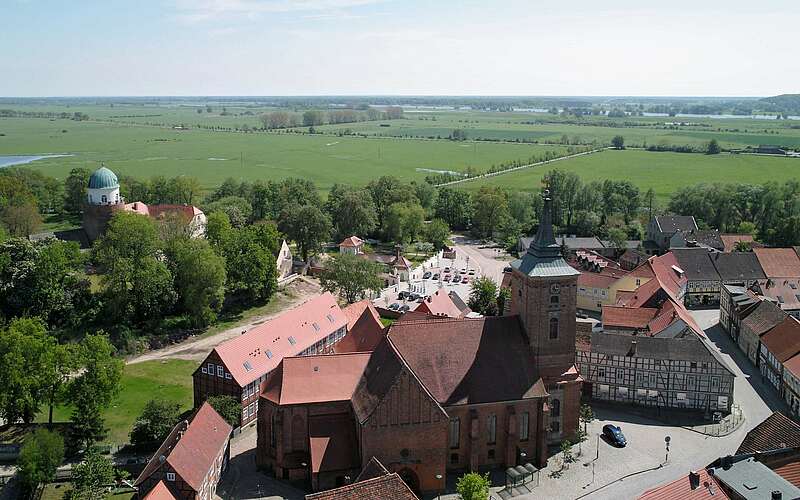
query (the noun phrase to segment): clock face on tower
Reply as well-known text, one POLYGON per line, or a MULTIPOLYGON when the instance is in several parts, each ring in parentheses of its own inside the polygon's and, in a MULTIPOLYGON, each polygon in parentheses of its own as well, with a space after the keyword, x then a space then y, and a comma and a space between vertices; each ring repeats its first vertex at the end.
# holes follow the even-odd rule
POLYGON ((550 288, 551 295, 552 294, 558 294, 560 291, 560 286, 557 284, 552 284, 550 288))

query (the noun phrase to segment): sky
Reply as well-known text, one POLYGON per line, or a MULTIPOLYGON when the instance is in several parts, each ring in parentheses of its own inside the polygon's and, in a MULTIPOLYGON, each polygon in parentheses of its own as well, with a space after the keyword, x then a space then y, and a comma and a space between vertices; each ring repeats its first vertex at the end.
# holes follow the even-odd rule
POLYGON ((480 0, 0 0, 0 96, 11 96, 356 95, 761 96, 800 92, 800 0, 480 0))

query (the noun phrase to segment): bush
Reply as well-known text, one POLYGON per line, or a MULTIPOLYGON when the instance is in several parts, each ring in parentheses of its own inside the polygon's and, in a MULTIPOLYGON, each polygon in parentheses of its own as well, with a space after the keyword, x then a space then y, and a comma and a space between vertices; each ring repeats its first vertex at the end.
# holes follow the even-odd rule
POLYGON ((478 473, 471 472, 463 475, 457 480, 456 489, 461 500, 488 500, 491 484, 488 473, 482 475, 478 473))

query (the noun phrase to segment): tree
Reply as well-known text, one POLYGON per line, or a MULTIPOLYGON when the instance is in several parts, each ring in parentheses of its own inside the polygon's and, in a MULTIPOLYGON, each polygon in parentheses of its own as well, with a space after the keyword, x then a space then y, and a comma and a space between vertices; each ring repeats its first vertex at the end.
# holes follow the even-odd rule
POLYGON ((140 450, 148 450, 157 448, 169 434, 171 430, 177 422, 180 416, 180 404, 160 399, 151 399, 145 406, 141 414, 135 422, 129 436, 131 444, 140 450))
POLYGON ((167 254, 174 279, 174 288, 177 294, 177 302, 181 310, 189 314, 191 323, 195 326, 205 326, 214 322, 224 300, 224 289, 226 278, 226 266, 225 259, 214 251, 208 241, 201 239, 179 238, 171 243, 168 247, 167 254))
POLYGON ((105 334, 86 335, 79 345, 80 365, 80 375, 73 379, 68 390, 68 400, 73 408, 71 434, 76 443, 86 449, 93 443, 102 439, 106 432, 101 415, 101 410, 108 408, 119 391, 119 385, 124 365, 122 361, 114 356, 114 348, 105 334))
POLYGON ((383 282, 380 277, 381 264, 349 254, 336 254, 326 264, 326 269, 320 277, 323 290, 339 293, 349 303, 353 303, 365 297, 367 291, 379 292, 383 286, 383 282))
POLYGON ((497 284, 489 277, 482 276, 472 281, 470 296, 468 302, 469 307, 474 311, 486 316, 492 316, 497 315, 497 297, 498 293, 497 284))
POLYGON ((572 452, 572 444, 569 439, 564 439, 566 440, 562 441, 560 447, 562 455, 562 459, 565 464, 571 463, 575 461, 575 458, 572 452))
POLYGON ((614 148, 619 150, 624 149, 624 140, 623 136, 619 135, 617 135, 612 138, 612 144, 614 148))
POLYGON ((354 235, 365 236, 372 233, 377 228, 377 210, 369 192, 365 190, 356 190, 348 186, 336 184, 331 190, 326 205, 326 209, 330 216, 338 240, 354 235))
POLYGON ((229 217, 223 212, 213 212, 207 215, 206 232, 206 238, 219 252, 224 247, 228 239, 231 235, 233 231, 229 217))
POLYGON ((113 484, 115 476, 114 466, 110 460, 101 455, 96 451, 90 451, 86 456, 84 461, 74 466, 72 473, 72 481, 73 489, 68 492, 66 496, 67 500, 102 500, 107 497, 108 491, 113 484))
POLYGON ((227 196, 208 204, 204 207, 209 213, 214 212, 222 212, 227 215, 231 225, 238 228, 243 226, 249 221, 253 211, 250 202, 245 198, 238 196, 227 196))
POLYGON ((36 204, 34 200, 29 200, 22 203, 9 205, 4 208, 1 214, 3 222, 11 235, 23 237, 34 233, 42 222, 41 217, 36 204))
POLYGON ((83 168, 73 168, 67 177, 64 182, 64 212, 76 214, 82 210, 83 205, 87 198, 87 191, 90 175, 89 171, 83 168))
POLYGON ((488 500, 490 492, 491 482, 489 478, 489 473, 481 474, 475 472, 471 472, 465 474, 458 479, 456 485, 456 490, 461 500, 488 500))
POLYGON ((145 216, 124 212, 119 212, 113 216, 103 237, 96 241, 93 250, 94 260, 105 272, 102 278, 105 289, 105 303, 110 318, 127 320, 133 323, 142 323, 146 321, 156 321, 169 312, 177 297, 174 291, 172 275, 160 258, 162 247, 154 222, 145 216))
POLYGON ((387 239, 400 243, 410 243, 415 241, 422 231, 424 223, 424 210, 417 202, 411 203, 396 202, 392 204, 386 212, 383 231, 387 239))
POLYGON ((712 155, 718 154, 722 151, 719 145, 717 140, 712 138, 707 145, 706 152, 707 154, 712 155))
POLYGON ((310 205, 290 207, 284 214, 282 221, 281 230, 298 245, 303 261, 308 262, 309 255, 316 253, 321 249, 323 243, 329 241, 332 231, 332 225, 329 217, 316 206, 310 205))
POLYGON ((472 205, 468 191, 458 190, 444 187, 439 189, 438 196, 434 204, 434 210, 435 216, 444 220, 452 229, 466 229, 470 224, 472 213, 472 205))
POLYGON ((40 483, 46 483, 53 480, 57 469, 64 459, 64 440, 59 434, 40 428, 26 438, 21 449, 17 464, 22 485, 26 492, 32 493, 40 483))
POLYGON ((441 218, 434 219, 424 227, 424 239, 433 245, 434 249, 440 250, 449 243, 450 229, 446 222, 441 218))
POLYGON ((509 217, 509 213, 506 193, 501 189, 484 186, 472 195, 472 231, 478 238, 491 238, 502 221, 509 217))
POLYGON ((206 401, 215 409, 220 416, 234 428, 239 426, 242 409, 242 403, 236 398, 231 396, 219 395, 209 396, 206 401))
POLYGON ((246 303, 262 302, 268 300, 274 293, 277 288, 277 273, 276 260, 274 254, 266 248, 257 231, 246 229, 231 230, 224 242, 223 246, 220 250, 225 259, 226 273, 226 293, 242 300, 246 303))
POLYGON ((9 423, 15 423, 20 420, 26 423, 32 422, 45 396, 45 383, 42 379, 43 371, 43 355, 48 337, 43 323, 39 319, 22 318, 14 320, 5 330, 0 330, 0 388, 0 418, 9 423))
POLYGON ((734 251, 737 252, 748 252, 752 251, 752 242, 746 241, 736 241, 734 247, 734 251))
POLYGON ((591 406, 587 404, 582 404, 580 408, 580 420, 584 425, 584 433, 588 433, 588 424, 594 420, 594 414, 591 406))
POLYGON ((608 239, 616 250, 620 251, 624 249, 626 245, 627 237, 625 231, 619 228, 610 228, 608 231, 608 239))
POLYGON ((318 110, 309 110, 303 113, 303 126, 316 126, 324 124, 325 120, 325 112, 318 110))
POLYGON ((378 226, 382 231, 386 231, 385 220, 386 211, 394 203, 416 201, 416 197, 411 187, 403 183, 395 177, 391 176, 383 176, 368 183, 367 188, 371 195, 377 211, 378 221, 378 226))

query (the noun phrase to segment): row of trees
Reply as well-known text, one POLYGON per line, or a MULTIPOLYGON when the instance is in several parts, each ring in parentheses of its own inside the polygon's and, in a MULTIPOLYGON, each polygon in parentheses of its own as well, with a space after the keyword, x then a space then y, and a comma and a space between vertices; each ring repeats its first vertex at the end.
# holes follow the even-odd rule
POLYGON ((259 118, 265 129, 278 129, 302 126, 317 126, 327 124, 356 123, 354 122, 399 119, 403 117, 403 111, 401 107, 391 106, 382 110, 378 108, 368 107, 362 110, 349 108, 335 109, 326 111, 315 109, 308 110, 303 113, 279 110, 262 114, 259 118))

